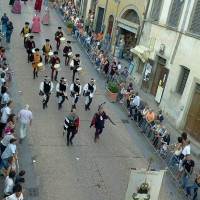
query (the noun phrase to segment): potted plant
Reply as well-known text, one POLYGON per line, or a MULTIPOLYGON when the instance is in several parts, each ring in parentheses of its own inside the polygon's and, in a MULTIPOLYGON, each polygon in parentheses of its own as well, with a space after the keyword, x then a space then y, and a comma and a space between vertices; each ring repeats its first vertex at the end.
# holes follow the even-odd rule
POLYGON ((143 183, 139 186, 141 187, 138 187, 137 193, 133 193, 132 198, 133 196, 133 200, 149 200, 151 196, 150 196, 149 192, 150 188, 149 184, 146 182, 143 183))
POLYGON ((106 89, 106 95, 108 99, 110 99, 111 102, 116 102, 118 94, 119 83, 118 85, 118 83, 114 81, 110 81, 107 86, 106 89))
POLYGON ((66 31, 69 35, 70 34, 72 33, 72 29, 74 25, 73 22, 69 21, 67 21, 66 24, 66 31))

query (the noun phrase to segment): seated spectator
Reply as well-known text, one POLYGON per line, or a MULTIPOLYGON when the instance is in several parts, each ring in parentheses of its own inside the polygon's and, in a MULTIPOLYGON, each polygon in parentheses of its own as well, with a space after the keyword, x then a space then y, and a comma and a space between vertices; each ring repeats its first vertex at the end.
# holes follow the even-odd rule
POLYGON ((6 177, 5 182, 4 193, 4 197, 7 197, 13 194, 14 180, 16 174, 15 171, 10 171, 9 176, 6 177))
POLYGON ((159 141, 159 139, 160 139, 164 137, 167 132, 166 127, 164 126, 160 126, 162 127, 158 130, 159 131, 155 133, 155 138, 153 142, 153 145, 156 149, 159 141))
POLYGON ((127 116, 132 117, 133 113, 133 111, 131 110, 136 109, 139 107, 140 103, 140 98, 137 91, 136 93, 135 91, 135 95, 133 99, 131 100, 129 110, 130 114, 127 116))
POLYGON ((149 106, 147 104, 144 109, 143 109, 141 113, 142 115, 142 117, 138 124, 139 128, 141 125, 142 124, 145 122, 146 122, 146 117, 145 119, 146 114, 149 110, 149 106))
POLYGON ((22 187, 19 185, 17 185, 13 187, 13 191, 15 191, 14 194, 11 195, 3 199, 4 200, 23 200, 24 199, 23 196, 22 191, 22 187))
POLYGON ((3 167, 7 168, 8 166, 8 159, 10 156, 14 156, 16 160, 17 158, 17 152, 16 147, 17 139, 13 138, 11 140, 10 138, 10 143, 9 143, 4 151, 1 156, 1 167, 3 167))
POLYGON ((118 97, 119 100, 123 98, 123 96, 125 89, 125 82, 123 81, 122 80, 119 86, 118 97))
POLYGON ((15 182, 16 186, 18 184, 20 179, 23 178, 24 178, 24 176, 26 172, 23 170, 22 169, 16 177, 15 182))
POLYGON ((160 121, 160 123, 162 123, 164 119, 163 115, 162 114, 162 110, 159 110, 157 116, 156 115, 156 120, 160 121))
POLYGON ((128 69, 128 67, 125 67, 123 71, 120 73, 123 77, 127 78, 129 74, 128 69))
POLYGON ((167 132, 166 133, 161 139, 160 137, 160 141, 157 147, 158 150, 162 149, 162 146, 165 145, 166 146, 167 145, 168 146, 170 142, 170 134, 171 133, 167 132))

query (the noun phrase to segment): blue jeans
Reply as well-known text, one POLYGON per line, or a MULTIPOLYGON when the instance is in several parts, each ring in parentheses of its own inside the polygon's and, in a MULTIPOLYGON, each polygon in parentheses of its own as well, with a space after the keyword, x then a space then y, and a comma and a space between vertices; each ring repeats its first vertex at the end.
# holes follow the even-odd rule
POLYGON ((198 185, 197 187, 196 183, 190 183, 192 184, 188 184, 186 187, 186 190, 188 195, 191 195, 191 189, 194 189, 194 193, 193 200, 197 200, 197 196, 198 192, 197 194, 198 190, 198 185))
POLYGON ((10 39, 11 37, 12 31, 6 31, 6 43, 10 43, 10 39))
POLYGON ((8 166, 8 162, 7 158, 5 159, 1 159, 0 169, 3 167, 7 168, 8 166))
POLYGON ((130 116, 131 115, 132 117, 133 113, 133 108, 134 110, 136 106, 132 105, 129 107, 130 116))
POLYGON ((186 171, 183 176, 183 180, 181 185, 183 189, 186 187, 187 182, 189 178, 189 175, 186 171))
POLYGON ((174 165, 178 162, 178 158, 177 157, 175 154, 173 154, 170 159, 169 166, 170 167, 174 167, 174 165))

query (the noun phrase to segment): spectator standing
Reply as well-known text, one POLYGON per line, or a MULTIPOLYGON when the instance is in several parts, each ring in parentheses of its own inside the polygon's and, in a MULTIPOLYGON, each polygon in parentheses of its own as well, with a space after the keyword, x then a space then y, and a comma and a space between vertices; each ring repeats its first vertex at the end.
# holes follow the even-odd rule
POLYGON ((18 114, 16 121, 20 120, 19 121, 20 125, 20 139, 19 143, 21 143, 24 138, 25 138, 27 133, 27 128, 29 124, 31 127, 33 117, 32 113, 29 109, 29 105, 27 103, 24 108, 25 109, 21 109, 18 114))
POLYGON ((8 18, 6 13, 5 12, 1 19, 2 28, 2 32, 3 36, 5 36, 6 28, 7 24, 9 20, 9 18, 8 18))
MULTIPOLYGON (((13 25, 11 21, 9 21, 6 27, 6 43, 10 43, 10 39, 14 28, 13 29, 13 25)), ((17 1, 16 0, 16 2, 17 2, 17 1)))
POLYGON ((5 182, 4 193, 4 197, 6 197, 10 196, 13 192, 14 183, 14 179, 16 174, 15 171, 10 171, 9 176, 6 177, 5 182))
POLYGON ((195 163, 191 158, 190 154, 187 154, 185 160, 184 160, 182 165, 183 167, 182 173, 184 173, 183 176, 182 185, 181 183, 182 188, 186 188, 185 187, 189 178, 189 176, 191 176, 193 172, 193 169, 195 165, 195 163))
POLYGON ((91 20, 89 16, 85 19, 85 31, 88 33, 90 25, 91 25, 91 20))
POLYGON ((129 117, 132 117, 133 113, 133 111, 132 111, 134 108, 137 113, 137 109, 140 105, 140 98, 137 91, 136 93, 135 91, 135 96, 130 103, 129 112, 130 112, 129 117))

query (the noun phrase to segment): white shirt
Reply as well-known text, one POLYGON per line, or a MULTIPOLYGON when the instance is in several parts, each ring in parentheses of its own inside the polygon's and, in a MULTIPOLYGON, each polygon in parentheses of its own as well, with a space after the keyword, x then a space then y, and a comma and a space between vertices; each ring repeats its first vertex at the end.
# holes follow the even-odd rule
POLYGON ((30 110, 26 109, 23 109, 19 111, 18 116, 19 119, 21 123, 25 124, 29 124, 32 119, 33 119, 32 112, 30 110))
MULTIPOLYGON (((74 92, 74 84, 73 82, 70 86, 70 91, 74 92)), ((81 93, 82 87, 83 86, 79 84, 78 87, 79 85, 79 96, 81 93)), ((77 84, 76 83, 76 85, 77 85, 77 84)))
POLYGON ((4 193, 5 195, 9 195, 8 194, 13 192, 14 183, 13 179, 9 178, 9 176, 7 176, 5 180, 5 184, 4 193))
POLYGON ((5 150, 1 156, 2 159, 6 159, 16 153, 16 145, 14 144, 9 143, 5 150))
POLYGON ((7 105, 6 107, 2 109, 2 114, 0 122, 1 120, 1 123, 7 123, 8 116, 11 114, 11 110, 7 105))
POLYGON ((7 133, 4 138, 3 138, 1 142, 2 144, 2 145, 6 146, 10 143, 10 139, 14 138, 14 135, 10 133, 10 134, 7 133))
POLYGON ((139 96, 135 96, 132 102, 132 105, 136 105, 138 107, 140 104, 140 97, 139 96))
POLYGON ((117 66, 119 71, 121 70, 121 64, 117 64, 119 65, 117 66))
POLYGON ((183 150, 182 153, 185 157, 187 154, 190 154, 190 145, 186 145, 183 150))
POLYGON ((7 104, 9 102, 10 98, 9 94, 5 92, 2 96, 1 103, 2 104, 7 104))
MULTIPOLYGON (((93 87, 94 89, 92 94, 91 91, 89 96, 92 98, 94 97, 94 93, 96 90, 96 86, 97 85, 93 84, 93 87)), ((86 93, 88 91, 88 83, 84 85, 83 89, 86 93)))
POLYGON ((6 196, 6 200, 23 200, 24 198, 23 199, 23 194, 21 193, 20 197, 17 198, 15 194, 15 193, 11 195, 7 197, 6 196))

